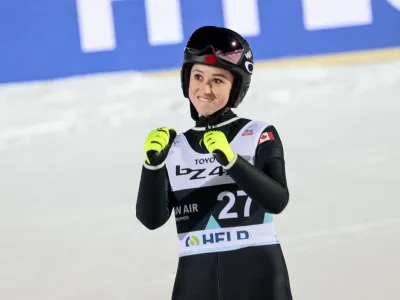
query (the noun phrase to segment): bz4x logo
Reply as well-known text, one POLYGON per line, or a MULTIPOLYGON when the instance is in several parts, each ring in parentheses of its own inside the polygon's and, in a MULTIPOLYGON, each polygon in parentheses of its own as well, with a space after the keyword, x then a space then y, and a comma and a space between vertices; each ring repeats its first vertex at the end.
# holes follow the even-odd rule
POLYGON ((226 175, 226 173, 222 166, 218 166, 214 168, 211 172, 207 173, 206 170, 208 169, 204 168, 195 169, 187 168, 183 168, 182 169, 180 165, 176 165, 176 174, 177 176, 186 175, 190 175, 190 180, 203 179, 209 176, 221 176, 226 175))

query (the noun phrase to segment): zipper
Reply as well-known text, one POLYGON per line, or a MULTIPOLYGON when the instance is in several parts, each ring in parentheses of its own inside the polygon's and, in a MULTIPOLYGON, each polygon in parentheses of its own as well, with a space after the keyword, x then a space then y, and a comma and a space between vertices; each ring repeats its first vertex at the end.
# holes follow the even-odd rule
POLYGON ((207 133, 210 129, 211 131, 211 127, 209 125, 209 117, 205 118, 205 129, 207 133))
POLYGON ((220 300, 224 299, 222 297, 221 291, 220 278, 220 273, 219 260, 219 256, 217 252, 216 256, 217 266, 217 285, 218 295, 218 299, 220 300))

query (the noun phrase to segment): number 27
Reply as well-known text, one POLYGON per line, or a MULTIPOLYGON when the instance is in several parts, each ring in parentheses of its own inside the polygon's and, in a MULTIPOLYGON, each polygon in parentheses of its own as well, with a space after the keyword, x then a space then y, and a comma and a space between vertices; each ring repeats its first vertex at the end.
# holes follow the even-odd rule
MULTIPOLYGON (((228 197, 229 201, 226 206, 222 209, 219 215, 219 219, 227 219, 238 218, 238 213, 236 212, 229 212, 229 211, 234 205, 236 201, 236 197, 232 192, 226 191, 220 193, 217 198, 218 201, 223 201, 224 197, 228 197)), ((250 209, 252 200, 249 196, 247 198, 244 209, 244 217, 249 217, 250 213, 250 209)), ((241 190, 237 191, 237 196, 247 196, 245 192, 241 190)))

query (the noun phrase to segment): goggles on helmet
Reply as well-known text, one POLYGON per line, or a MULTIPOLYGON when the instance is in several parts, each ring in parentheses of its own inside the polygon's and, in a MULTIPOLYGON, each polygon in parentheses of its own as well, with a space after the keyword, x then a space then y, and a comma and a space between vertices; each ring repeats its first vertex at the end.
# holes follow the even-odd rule
POLYGON ((227 62, 236 65, 238 65, 242 57, 244 46, 236 35, 225 29, 218 29, 214 27, 202 27, 193 33, 186 46, 186 51, 194 55, 213 54, 222 63, 227 62))

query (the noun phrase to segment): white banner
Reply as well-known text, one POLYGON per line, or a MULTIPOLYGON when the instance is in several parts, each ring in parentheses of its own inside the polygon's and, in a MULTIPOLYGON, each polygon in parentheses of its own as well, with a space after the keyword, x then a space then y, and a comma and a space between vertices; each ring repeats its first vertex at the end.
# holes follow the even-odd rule
POLYGON ((274 223, 267 223, 263 224, 238 227, 214 229, 190 232, 178 235, 179 241, 179 255, 184 256, 214 252, 228 251, 251 246, 256 246, 274 244, 280 243, 276 235, 274 223))

